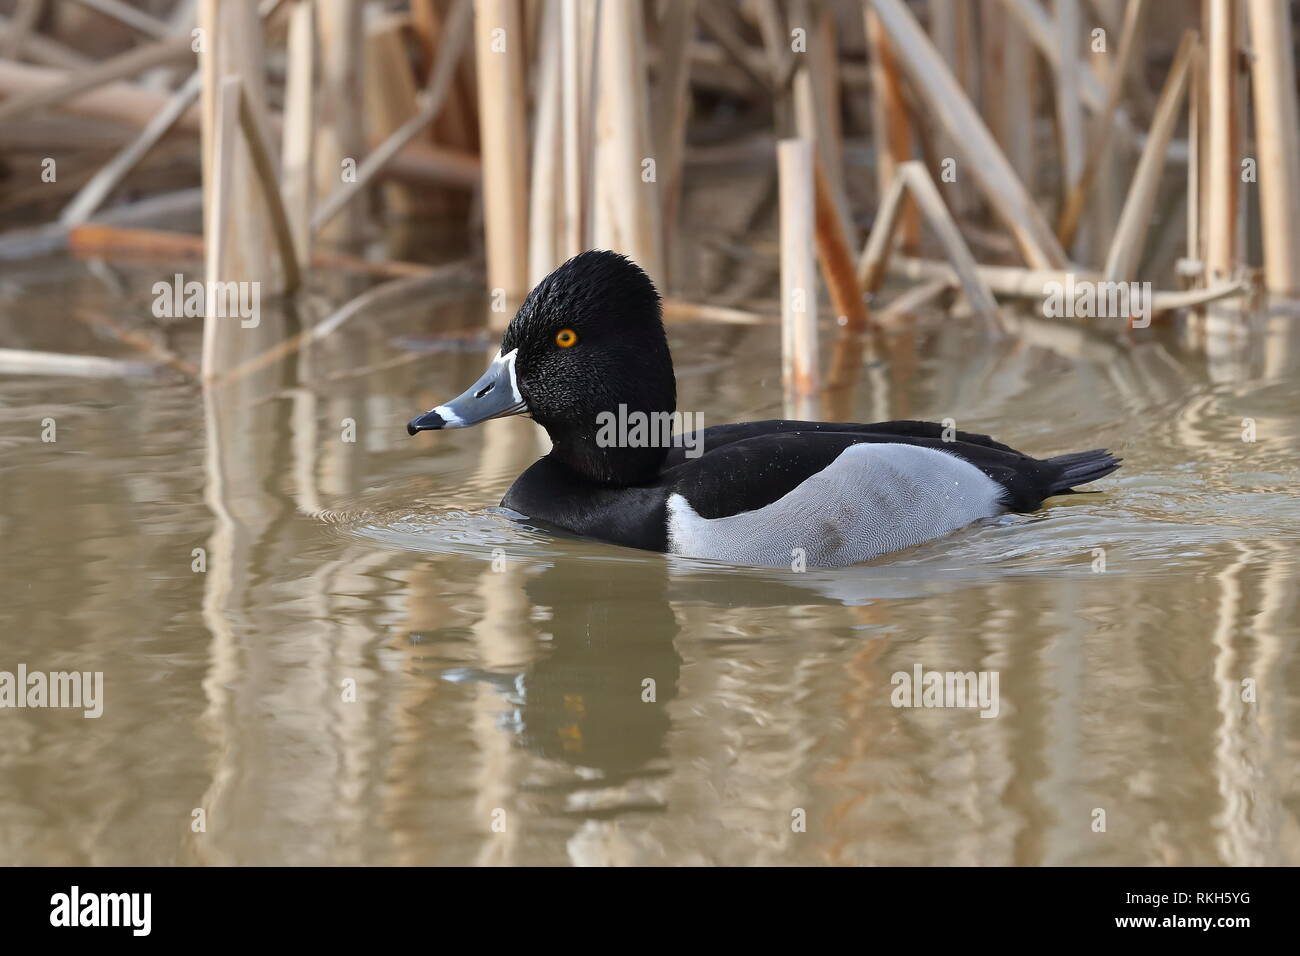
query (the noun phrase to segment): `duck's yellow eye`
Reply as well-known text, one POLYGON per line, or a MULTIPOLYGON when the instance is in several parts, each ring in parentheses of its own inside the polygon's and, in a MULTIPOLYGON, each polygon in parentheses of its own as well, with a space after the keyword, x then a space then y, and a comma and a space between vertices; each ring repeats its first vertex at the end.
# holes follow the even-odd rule
POLYGON ((559 331, 555 337, 555 344, 562 348, 570 348, 578 342, 578 337, 575 331, 568 328, 566 328, 559 331))

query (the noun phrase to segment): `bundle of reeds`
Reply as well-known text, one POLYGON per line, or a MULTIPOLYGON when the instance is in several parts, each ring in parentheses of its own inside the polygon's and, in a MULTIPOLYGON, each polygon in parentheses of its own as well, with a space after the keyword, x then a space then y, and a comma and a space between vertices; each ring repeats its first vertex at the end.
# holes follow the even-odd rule
MULTIPOLYGON (((952 288, 995 334, 1009 333, 998 299, 1042 300, 1047 285, 1076 280, 1165 284, 1152 300, 1169 309, 1244 294, 1261 263, 1263 286, 1274 295, 1300 295, 1300 122, 1291 7, 1283 0, 1154 4, 1138 0, 924 0, 408 0, 139 0, 13 0, 0 18, 0 159, 8 172, 0 212, 40 224, 0 236, 0 256, 36 254, 66 243, 102 256, 143 251, 188 256, 200 242, 208 281, 251 281, 290 295, 322 264, 406 276, 429 268, 356 253, 403 222, 432 218, 462 224, 470 247, 481 238, 494 323, 503 324, 530 284, 584 247, 615 248, 635 258, 669 294, 670 316, 762 321, 764 312, 685 303, 674 295, 689 283, 676 249, 689 225, 693 169, 728 162, 769 168, 779 182, 780 302, 789 401, 809 415, 808 398, 852 378, 853 337, 880 323, 870 312, 890 276, 910 303, 952 288), (152 209, 194 208, 193 183, 202 184, 202 238, 159 230, 152 209), (818 316, 835 321, 840 332, 829 376, 819 373, 818 316), (42 157, 58 163, 58 187, 35 189, 42 157)), ((205 333, 204 374, 220 371, 223 324, 209 316, 205 333)))

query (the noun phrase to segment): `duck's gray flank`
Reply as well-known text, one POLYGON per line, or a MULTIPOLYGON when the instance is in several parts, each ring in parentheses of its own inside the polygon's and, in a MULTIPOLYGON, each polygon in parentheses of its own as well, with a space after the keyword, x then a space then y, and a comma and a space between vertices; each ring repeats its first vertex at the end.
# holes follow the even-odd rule
POLYGON ((668 500, 668 534, 671 553, 754 566, 790 566, 796 548, 802 550, 808 566, 836 567, 856 563, 950 533, 977 520, 1003 513, 1005 489, 972 464, 940 450, 895 443, 850 445, 826 468, 812 475, 778 500, 752 511, 711 519, 701 517, 681 494, 673 494, 668 500))

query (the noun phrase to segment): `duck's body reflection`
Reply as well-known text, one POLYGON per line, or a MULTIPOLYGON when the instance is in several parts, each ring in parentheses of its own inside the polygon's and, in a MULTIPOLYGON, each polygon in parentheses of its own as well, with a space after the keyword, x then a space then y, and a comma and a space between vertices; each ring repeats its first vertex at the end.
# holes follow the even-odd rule
POLYGON ((802 574, 731 568, 713 563, 639 557, 625 559, 554 560, 525 571, 523 603, 532 610, 531 618, 517 621, 540 646, 532 661, 522 671, 458 667, 439 672, 448 681, 485 683, 497 689, 505 705, 500 726, 528 750, 540 756, 597 772, 608 783, 653 772, 652 762, 667 756, 665 741, 670 728, 669 704, 677 697, 682 661, 674 642, 681 629, 673 603, 712 604, 725 593, 727 608, 866 605, 882 599, 912 597, 983 581, 987 577, 976 569, 962 571, 924 566, 902 573, 888 567, 814 571, 802 574))

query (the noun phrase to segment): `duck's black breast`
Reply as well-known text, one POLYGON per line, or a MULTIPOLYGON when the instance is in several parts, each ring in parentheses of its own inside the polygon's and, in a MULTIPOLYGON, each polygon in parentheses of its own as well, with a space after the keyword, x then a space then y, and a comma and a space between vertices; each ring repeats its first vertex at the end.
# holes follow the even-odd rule
POLYGON ((579 534, 631 547, 662 552, 668 548, 666 512, 668 491, 662 479, 645 485, 609 486, 589 481, 549 457, 544 457, 533 464, 517 479, 502 501, 502 505, 527 516, 579 534))

